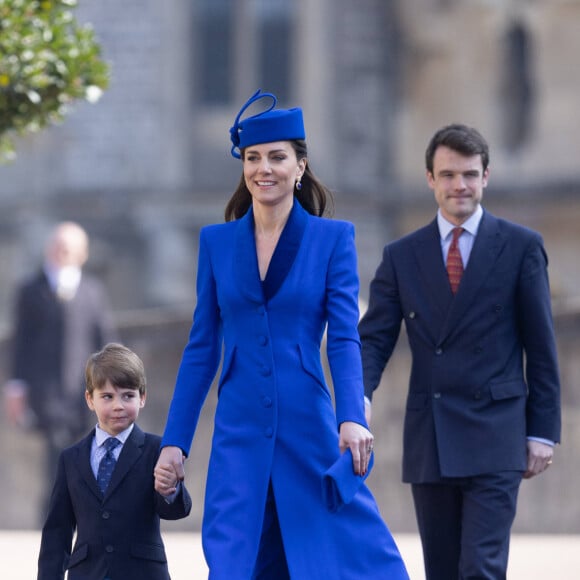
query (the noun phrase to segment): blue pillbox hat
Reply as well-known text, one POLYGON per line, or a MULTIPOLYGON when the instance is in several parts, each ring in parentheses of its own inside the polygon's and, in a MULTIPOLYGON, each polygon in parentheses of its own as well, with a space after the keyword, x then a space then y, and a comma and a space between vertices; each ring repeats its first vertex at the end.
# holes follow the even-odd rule
POLYGON ((230 137, 232 142, 231 155, 237 158, 241 158, 240 151, 249 146, 268 142, 305 139, 305 132, 301 108, 279 109, 274 109, 278 99, 272 94, 263 92, 259 89, 243 106, 236 117, 234 124, 230 129, 230 137), (269 109, 255 115, 242 120, 240 118, 250 105, 263 98, 272 98, 272 103, 269 109))

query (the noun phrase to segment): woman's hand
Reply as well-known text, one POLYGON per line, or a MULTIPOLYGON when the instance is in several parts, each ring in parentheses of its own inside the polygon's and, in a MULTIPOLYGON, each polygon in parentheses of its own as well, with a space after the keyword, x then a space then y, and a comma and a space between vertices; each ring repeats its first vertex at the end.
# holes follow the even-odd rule
POLYGON ((154 469, 154 474, 155 482, 154 486, 156 491, 164 496, 168 496, 172 494, 177 490, 177 486, 179 482, 184 480, 184 467, 183 469, 184 456, 182 451, 179 447, 169 446, 162 449, 156 465, 154 469))
POLYGON ((362 425, 352 422, 342 422, 339 432, 340 434, 339 444, 341 453, 350 448, 353 459, 353 466, 354 472, 358 475, 366 475, 373 447, 374 438, 371 432, 362 425))

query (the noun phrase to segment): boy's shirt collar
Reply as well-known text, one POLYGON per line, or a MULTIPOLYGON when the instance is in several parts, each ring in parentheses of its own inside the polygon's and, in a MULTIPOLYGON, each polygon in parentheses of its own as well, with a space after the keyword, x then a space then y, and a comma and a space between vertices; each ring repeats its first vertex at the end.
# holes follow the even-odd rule
MULTIPOLYGON (((105 440, 111 437, 111 435, 105 431, 100 428, 97 423, 95 430, 95 439, 97 446, 101 446, 105 440)), ((129 427, 115 436, 123 445, 130 435, 133 429, 135 424, 133 422, 129 427)))

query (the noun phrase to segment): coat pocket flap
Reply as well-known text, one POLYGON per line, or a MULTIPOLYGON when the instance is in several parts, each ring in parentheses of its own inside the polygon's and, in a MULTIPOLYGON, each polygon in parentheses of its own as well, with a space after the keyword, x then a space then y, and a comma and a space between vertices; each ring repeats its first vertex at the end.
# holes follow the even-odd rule
POLYGON ((156 561, 161 562, 166 562, 166 554, 163 546, 158 544, 132 544, 130 550, 131 555, 138 558, 156 561))
POLYGON ((497 400, 505 399, 515 397, 522 397, 526 395, 527 389, 525 383, 520 380, 513 380, 511 381, 505 381, 490 384, 490 393, 492 399, 497 400))

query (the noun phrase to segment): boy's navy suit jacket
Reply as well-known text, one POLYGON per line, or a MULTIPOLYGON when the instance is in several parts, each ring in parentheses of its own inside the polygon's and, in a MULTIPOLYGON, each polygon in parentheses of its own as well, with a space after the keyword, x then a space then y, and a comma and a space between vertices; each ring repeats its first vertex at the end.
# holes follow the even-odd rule
POLYGON ((138 579, 165 580, 170 579, 164 547, 160 532, 160 518, 175 520, 186 517, 191 509, 191 499, 183 484, 173 503, 167 503, 163 497, 155 492, 153 471, 159 454, 160 437, 145 433, 136 424, 120 453, 109 487, 104 495, 100 492, 90 464, 90 454, 94 431, 78 443, 62 451, 46 521, 43 528, 38 568, 38 580, 62 580, 68 568, 68 580, 138 579), (75 530, 77 535, 72 554, 71 547, 75 530))

